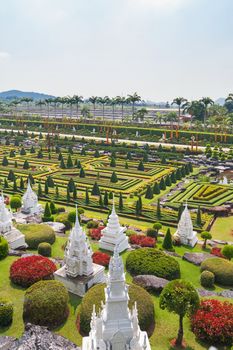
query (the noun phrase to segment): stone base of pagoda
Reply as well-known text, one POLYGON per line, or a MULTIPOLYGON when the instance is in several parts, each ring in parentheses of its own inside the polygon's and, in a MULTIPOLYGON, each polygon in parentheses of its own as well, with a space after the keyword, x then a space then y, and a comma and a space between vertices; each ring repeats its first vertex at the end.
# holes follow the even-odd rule
POLYGON ((85 294, 93 285, 106 282, 106 278, 104 272, 105 268, 103 266, 99 265, 93 263, 93 268, 94 272, 89 276, 84 276, 70 277, 66 275, 65 266, 64 266, 55 272, 54 275, 55 280, 57 280, 63 283, 68 290, 70 292, 78 296, 83 297, 85 294))
POLYGON ((27 245, 25 241, 25 236, 17 229, 13 227, 11 230, 4 234, 3 233, 3 237, 7 240, 9 245, 11 249, 14 249, 12 250, 23 248, 21 249, 27 248, 27 245))
POLYGON ((179 239, 181 244, 184 245, 190 246, 193 247, 197 244, 198 240, 197 236, 197 232, 195 231, 193 231, 193 235, 192 238, 188 239, 185 237, 180 235, 178 231, 176 231, 174 235, 174 237, 180 238, 179 239))
POLYGON ((113 252, 115 248, 116 244, 118 247, 118 252, 120 253, 128 249, 129 248, 128 237, 124 235, 122 240, 118 241, 117 240, 110 237, 106 236, 103 235, 100 240, 99 243, 99 248, 105 250, 113 252))

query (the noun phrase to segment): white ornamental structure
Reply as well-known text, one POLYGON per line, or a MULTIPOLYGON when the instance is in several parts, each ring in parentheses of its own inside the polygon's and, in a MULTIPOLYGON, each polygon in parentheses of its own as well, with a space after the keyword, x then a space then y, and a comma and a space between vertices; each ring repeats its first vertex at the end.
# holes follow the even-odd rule
POLYGON ((7 240, 9 244, 11 249, 25 248, 27 246, 25 242, 25 236, 17 229, 13 227, 12 218, 12 213, 7 208, 4 201, 4 197, 3 192, 0 197, 0 235, 2 235, 7 240))
POLYGON ((77 207, 76 209, 76 221, 74 226, 70 234, 65 252, 64 266, 57 270, 54 274, 55 279, 61 281, 67 288, 71 293, 81 296, 83 296, 88 289, 95 284, 100 283, 104 283, 105 281, 104 267, 93 263, 92 256, 92 250, 90 246, 89 241, 84 231, 79 222, 77 207))
POLYGON ((99 242, 99 246, 100 248, 105 250, 112 251, 112 253, 117 245, 118 247, 119 253, 120 253, 129 248, 128 238, 124 232, 128 229, 125 227, 120 226, 118 215, 116 213, 115 209, 114 200, 113 199, 113 204, 112 211, 108 219, 107 226, 101 231, 102 235, 102 236, 99 242))
POLYGON ((137 306, 136 302, 132 310, 129 310, 128 305, 129 297, 128 290, 128 286, 125 281, 124 265, 122 259, 119 255, 118 246, 116 246, 113 256, 110 261, 107 282, 107 286, 105 289, 105 304, 102 303, 102 310, 97 314, 94 305, 93 310, 91 324, 91 329, 88 337, 83 337, 82 350, 151 350, 147 333, 139 329, 137 306))
POLYGON ((193 226, 190 213, 188 209, 188 207, 187 203, 186 203, 179 222, 178 224, 178 228, 174 236, 179 238, 181 243, 181 244, 188 245, 192 247, 194 247, 196 244, 198 240, 196 231, 193 231, 193 226))
POLYGON ((28 180, 28 182, 27 189, 22 198, 22 202, 23 202, 21 211, 26 214, 34 215, 35 214, 40 214, 42 211, 42 207, 38 202, 38 198, 36 194, 32 189, 31 187, 30 180, 28 180))

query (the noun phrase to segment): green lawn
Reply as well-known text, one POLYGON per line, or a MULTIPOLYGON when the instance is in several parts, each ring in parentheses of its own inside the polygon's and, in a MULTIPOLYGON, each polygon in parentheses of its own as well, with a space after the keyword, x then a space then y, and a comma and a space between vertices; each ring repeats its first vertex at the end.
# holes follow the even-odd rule
POLYGON ((213 238, 218 239, 229 241, 233 241, 233 216, 228 216, 230 217, 221 217, 217 218, 213 225, 211 229, 211 233, 213 238))

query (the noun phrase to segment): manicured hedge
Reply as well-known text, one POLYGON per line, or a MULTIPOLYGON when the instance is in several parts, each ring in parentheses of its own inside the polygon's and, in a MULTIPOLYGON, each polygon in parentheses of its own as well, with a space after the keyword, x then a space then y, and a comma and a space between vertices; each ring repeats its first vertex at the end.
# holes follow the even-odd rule
POLYGON ((9 300, 6 298, 4 298, 0 297, 0 327, 5 327, 11 324, 13 316, 13 303, 9 300))
MULTIPOLYGON (((129 296, 130 298, 129 305, 130 310, 136 301, 137 303, 139 323, 142 330, 153 332, 153 326, 155 318, 154 313, 154 307, 152 299, 148 292, 139 286, 135 285, 129 285, 129 296)), ((80 321, 80 330, 84 335, 88 335, 90 330, 91 315, 92 313, 94 303, 98 311, 101 307, 101 301, 105 301, 104 290, 105 285, 100 284, 91 288, 84 296, 81 304, 79 317, 80 321)))
POLYGON ((151 248, 143 248, 135 250, 129 253, 126 260, 126 268, 133 276, 138 275, 153 275, 170 280, 180 278, 180 267, 178 262, 172 257, 167 255, 163 252, 159 250, 151 248))
POLYGON ((43 242, 39 244, 38 247, 38 254, 39 254, 45 257, 49 257, 51 256, 52 248, 50 244, 45 242, 43 242))
POLYGON ((19 230, 25 235, 25 240, 29 247, 29 249, 37 249, 39 244, 43 242, 46 242, 52 244, 54 243, 56 238, 54 230, 49 226, 45 224, 24 224, 18 226, 19 230))
POLYGON ((209 258, 202 262, 201 267, 201 271, 209 271, 213 273, 215 277, 215 282, 225 286, 233 286, 233 262, 220 258, 209 258))
POLYGON ((214 286, 215 278, 214 274, 211 272, 206 270, 202 272, 200 277, 200 281, 201 285, 205 288, 212 288, 214 286))
POLYGON ((52 280, 48 281, 41 281, 36 283, 26 290, 23 309, 23 317, 24 321, 43 326, 48 326, 51 330, 59 326, 67 319, 69 311, 68 310, 68 302, 69 298, 67 290, 61 282, 52 280))
POLYGON ((8 248, 8 243, 6 239, 4 237, 0 236, 0 260, 5 258, 8 254, 9 246, 8 248))
POLYGON ((40 256, 31 256, 25 257, 20 258, 13 262, 10 268, 10 278, 12 282, 19 285, 23 287, 28 287, 37 282, 41 280, 49 279, 53 279, 53 274, 56 270, 56 265, 52 261, 47 258, 40 256))

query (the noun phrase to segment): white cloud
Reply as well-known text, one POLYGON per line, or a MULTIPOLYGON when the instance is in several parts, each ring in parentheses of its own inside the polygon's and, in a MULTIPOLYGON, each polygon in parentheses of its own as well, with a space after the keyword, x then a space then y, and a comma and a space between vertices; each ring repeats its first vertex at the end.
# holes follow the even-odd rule
POLYGON ((10 53, 2 51, 0 51, 0 59, 6 59, 10 57, 11 56, 10 53))

